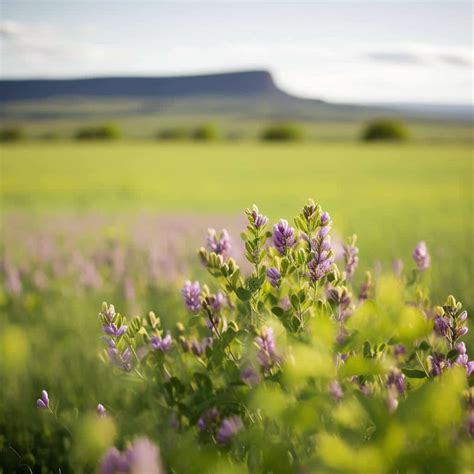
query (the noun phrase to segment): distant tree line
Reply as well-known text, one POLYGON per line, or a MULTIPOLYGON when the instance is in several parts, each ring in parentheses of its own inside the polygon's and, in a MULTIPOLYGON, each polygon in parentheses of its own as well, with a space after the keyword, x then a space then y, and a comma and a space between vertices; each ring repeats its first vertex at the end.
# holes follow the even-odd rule
MULTIPOLYGON (((232 139, 246 138, 236 133, 226 136, 222 136, 218 127, 212 123, 204 123, 194 127, 186 127, 180 126, 163 128, 156 133, 155 138, 164 141, 182 141, 187 140, 207 142, 217 141, 221 139, 234 140, 232 139)), ((364 141, 369 142, 385 141, 400 142, 408 140, 410 136, 408 128, 402 121, 388 118, 374 119, 365 125, 359 138, 364 141)), ((304 140, 305 132, 302 125, 294 122, 279 122, 268 125, 261 130, 257 137, 262 141, 269 142, 294 142, 304 140)), ((104 141, 120 139, 124 137, 122 130, 114 123, 81 126, 72 136, 79 141, 104 141)), ((21 126, 8 126, 0 130, 0 142, 7 143, 19 142, 29 137, 21 126)), ((52 132, 48 132, 37 138, 45 140, 53 140, 60 137, 52 132)))

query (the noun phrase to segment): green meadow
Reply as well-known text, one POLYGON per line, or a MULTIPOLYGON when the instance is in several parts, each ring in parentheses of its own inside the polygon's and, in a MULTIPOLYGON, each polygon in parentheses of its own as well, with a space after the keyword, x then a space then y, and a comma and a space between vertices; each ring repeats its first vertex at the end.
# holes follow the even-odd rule
POLYGON ((282 216, 295 214, 308 197, 312 197, 331 213, 337 235, 341 237, 357 232, 361 255, 361 269, 372 266, 379 259, 383 270, 390 271, 392 259, 401 258, 409 268, 411 251, 419 240, 425 240, 431 252, 435 278, 432 283, 437 298, 452 292, 472 308, 473 304, 469 281, 472 276, 473 261, 472 184, 473 160, 471 147, 467 145, 370 145, 350 143, 267 145, 252 143, 221 143, 209 144, 130 142, 77 144, 69 142, 42 144, 31 142, 3 147, 1 151, 1 201, 4 214, 22 211, 38 214, 98 211, 113 214, 132 214, 140 210, 160 214, 204 214, 212 225, 211 214, 237 216, 245 207, 255 203, 274 220, 282 216))

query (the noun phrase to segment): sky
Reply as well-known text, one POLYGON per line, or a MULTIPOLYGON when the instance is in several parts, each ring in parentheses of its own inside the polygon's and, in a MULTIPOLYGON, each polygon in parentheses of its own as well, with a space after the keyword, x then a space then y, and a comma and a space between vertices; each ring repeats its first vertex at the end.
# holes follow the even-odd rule
POLYGON ((472 103, 474 83, 473 74, 473 3, 446 0, 441 2, 375 1, 330 2, 306 1, 236 1, 203 2, 192 1, 70 0, 44 1, 0 0, 0 77, 7 78, 85 77, 111 75, 176 75, 254 69, 269 69, 280 87, 292 94, 339 102, 405 102, 463 104, 472 103))

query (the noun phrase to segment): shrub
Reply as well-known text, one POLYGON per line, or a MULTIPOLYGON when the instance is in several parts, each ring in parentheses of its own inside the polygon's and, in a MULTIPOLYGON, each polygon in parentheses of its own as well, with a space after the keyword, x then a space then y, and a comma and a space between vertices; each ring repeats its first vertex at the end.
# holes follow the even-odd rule
POLYGON ((78 130, 75 136, 77 140, 111 140, 121 138, 122 134, 120 129, 116 126, 112 124, 101 124, 103 125, 89 126, 85 127, 78 130))
POLYGON ((24 130, 20 127, 7 127, 0 130, 0 142, 14 142, 22 140, 26 137, 24 130))
POLYGON ((403 122, 391 119, 377 119, 367 124, 366 128, 363 132, 362 137, 363 141, 406 141, 409 137, 409 131, 403 122))
POLYGON ((304 135, 303 129, 299 125, 292 123, 281 123, 268 126, 261 134, 261 139, 265 141, 295 141, 303 139, 304 135))
POLYGON ((198 127, 192 132, 191 136, 194 140, 199 141, 214 141, 218 140, 219 136, 219 132, 218 128, 214 125, 209 123, 210 124, 204 124, 198 127))
POLYGON ((189 138, 189 133, 186 129, 180 128, 167 128, 162 130, 161 130, 157 133, 156 138, 160 140, 184 140, 188 138, 189 138))

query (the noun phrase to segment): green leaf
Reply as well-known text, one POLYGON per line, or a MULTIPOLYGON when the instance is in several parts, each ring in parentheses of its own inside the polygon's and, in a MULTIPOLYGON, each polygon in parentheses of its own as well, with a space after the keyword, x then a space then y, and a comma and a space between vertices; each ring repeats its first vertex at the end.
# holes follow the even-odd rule
POLYGON ((459 357, 459 352, 457 349, 453 349, 449 351, 446 357, 448 357, 446 358, 452 362, 457 359, 458 355, 459 357))
POLYGON ((238 287, 235 291, 239 299, 243 301, 247 301, 251 298, 252 294, 251 291, 248 290, 242 287, 238 287))
POLYGON ((428 351, 431 347, 429 343, 425 341, 423 341, 419 344, 418 349, 424 351, 428 351))
POLYGON ((281 307, 275 306, 271 308, 271 310, 273 314, 274 314, 278 317, 282 318, 284 314, 284 310, 281 307))
POLYGON ((427 376, 425 372, 421 370, 415 369, 402 368, 402 371, 407 377, 412 378, 426 378, 427 376))

